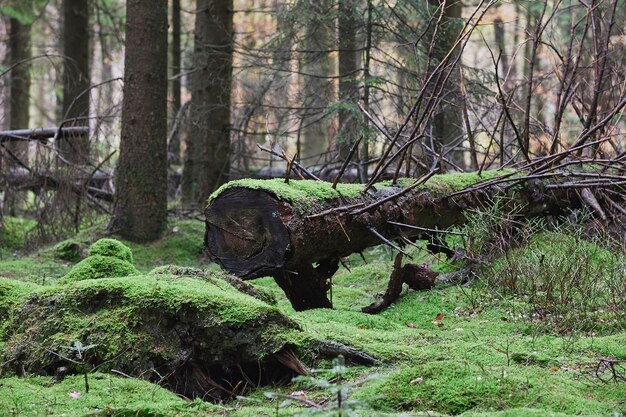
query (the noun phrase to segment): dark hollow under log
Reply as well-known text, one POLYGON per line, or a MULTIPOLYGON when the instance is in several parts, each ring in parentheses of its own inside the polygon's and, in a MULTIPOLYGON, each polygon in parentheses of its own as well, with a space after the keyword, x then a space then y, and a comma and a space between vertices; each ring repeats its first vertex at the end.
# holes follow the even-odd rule
POLYGON ((382 243, 380 235, 391 241, 404 237, 413 238, 420 236, 425 231, 393 225, 390 221, 431 229, 443 229, 466 222, 466 211, 490 204, 496 195, 504 195, 517 205, 520 216, 558 214, 581 204, 577 191, 564 188, 546 188, 547 183, 537 180, 529 181, 507 190, 500 184, 458 195, 449 196, 456 191, 498 175, 498 172, 485 172, 481 178, 476 173, 438 175, 410 191, 392 198, 415 180, 405 179, 400 182, 403 186, 380 183, 364 194, 359 192, 359 185, 340 184, 335 191, 329 183, 318 181, 290 181, 288 185, 281 180, 242 180, 229 183, 213 195, 205 211, 206 223, 205 246, 212 259, 228 271, 245 279, 273 275, 297 310, 332 306, 325 294, 330 287, 329 279, 337 269, 337 261, 341 258, 382 243), (376 203, 387 199, 383 204, 376 203))

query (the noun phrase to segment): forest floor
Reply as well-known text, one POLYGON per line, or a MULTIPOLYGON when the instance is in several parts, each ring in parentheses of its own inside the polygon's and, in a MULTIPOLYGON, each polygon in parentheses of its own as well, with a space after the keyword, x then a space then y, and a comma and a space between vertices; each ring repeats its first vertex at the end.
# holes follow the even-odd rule
MULTIPOLYGON (((626 416, 626 325, 623 298, 610 300, 625 292, 626 256, 563 233, 544 233, 525 247, 508 253, 469 285, 439 285, 428 291, 403 291, 400 300, 376 316, 359 311, 386 288, 394 257, 384 246, 371 249, 363 257, 350 258, 350 271, 342 268, 333 279, 332 301, 335 308, 295 312, 271 278, 262 278, 252 282, 276 294, 279 309, 299 323, 307 332, 321 339, 335 340, 366 352, 382 360, 379 366, 341 366, 326 359, 313 364, 319 371, 310 378, 299 379, 285 386, 263 386, 227 403, 218 405, 184 399, 155 384, 110 373, 95 373, 90 376, 91 389, 84 393, 83 376, 70 376, 57 383, 52 377, 33 376, 24 378, 0 375, 0 416, 288 416, 302 415, 363 416, 596 416, 626 416), (510 282, 525 275, 533 283, 510 282), (334 401, 340 392, 341 407, 334 401), (562 265, 565 258, 572 264, 562 265)), ((208 267, 202 252, 204 224, 196 220, 173 221, 162 239, 146 246, 126 243, 132 248, 136 267, 144 273, 162 264, 208 267)), ((21 231, 29 228, 28 223, 13 221, 13 247, 0 252, 0 276, 49 286, 66 273, 73 263, 55 259, 53 246, 25 254, 20 251, 21 231)), ((442 272, 453 270, 456 266, 421 249, 413 249, 414 262, 425 263, 442 272)), ((96 227, 76 235, 75 240, 89 243, 99 237, 103 229, 96 227)))

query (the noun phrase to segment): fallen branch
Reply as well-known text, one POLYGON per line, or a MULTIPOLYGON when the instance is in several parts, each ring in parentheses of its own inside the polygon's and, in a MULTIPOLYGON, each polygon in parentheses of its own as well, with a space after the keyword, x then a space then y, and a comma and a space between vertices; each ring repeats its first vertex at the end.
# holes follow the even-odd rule
POLYGON ((52 128, 27 129, 19 130, 0 131, 0 142, 27 141, 40 141, 55 138, 68 138, 86 135, 89 135, 89 127, 85 126, 78 126, 74 127, 52 128))

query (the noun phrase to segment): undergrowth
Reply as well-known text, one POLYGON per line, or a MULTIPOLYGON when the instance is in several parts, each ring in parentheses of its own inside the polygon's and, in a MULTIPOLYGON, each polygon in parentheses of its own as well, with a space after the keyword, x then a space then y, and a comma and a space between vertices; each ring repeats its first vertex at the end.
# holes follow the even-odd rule
MULTIPOLYGON (((613 377, 609 369, 599 366, 605 358, 623 366, 626 362, 624 254, 615 250, 607 240, 589 237, 580 226, 557 219, 550 222, 521 220, 521 212, 503 210, 505 202, 491 210, 473 215, 463 237, 457 235, 446 239, 451 247, 462 247, 465 261, 427 254, 425 240, 410 249, 414 263, 424 263, 444 273, 472 263, 474 282, 442 285, 421 293, 405 289, 396 303, 378 315, 364 315, 360 310, 386 288, 394 254, 382 246, 351 257, 333 279, 333 308, 295 312, 271 277, 252 281, 264 293, 277 299, 276 308, 294 320, 312 337, 339 341, 378 357, 382 363, 371 368, 347 363, 339 378, 332 362, 317 357, 309 351, 308 363, 325 371, 281 387, 257 388, 238 400, 219 406, 179 398, 155 384, 98 373, 90 374, 91 390, 85 394, 81 376, 69 376, 59 383, 48 377, 13 378, 4 374, 0 380, 0 415, 219 416, 248 417, 285 417, 297 415, 422 416, 461 415, 465 417, 626 416, 626 382, 613 377), (81 394, 77 399, 68 395, 74 392, 81 394)), ((184 266, 207 266, 201 255, 203 223, 187 221, 172 223, 163 239, 147 246, 131 245, 136 266, 142 273, 167 262, 184 266)), ((73 263, 55 259, 48 249, 24 258, 16 257, 0 263, 0 275, 48 285, 66 273, 73 263), (42 270, 45 261, 58 270, 53 273, 42 270)), ((75 236, 82 253, 102 235, 94 231, 75 236)), ((26 287, 11 287, 16 299, 25 295, 26 287)))
MULTIPOLYGON (((626 254, 620 252, 610 238, 603 234, 588 236, 582 224, 563 219, 553 219, 551 224, 542 219, 525 219, 520 216, 520 209, 503 210, 506 201, 498 201, 490 209, 472 214, 465 230, 468 237, 464 245, 469 258, 479 265, 476 269, 478 279, 474 288, 481 290, 481 299, 499 302, 508 301, 512 309, 522 319, 535 325, 535 331, 564 334, 584 333, 589 334, 608 334, 626 329, 626 254)), ((582 213, 582 219, 589 217, 582 213)))

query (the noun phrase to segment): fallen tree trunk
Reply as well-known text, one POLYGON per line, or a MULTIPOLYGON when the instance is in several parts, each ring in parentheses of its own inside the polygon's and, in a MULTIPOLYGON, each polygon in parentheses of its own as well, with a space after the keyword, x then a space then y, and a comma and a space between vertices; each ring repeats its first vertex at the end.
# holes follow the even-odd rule
POLYGON ((60 138, 89 135, 89 127, 73 126, 72 127, 52 128, 26 129, 18 130, 0 131, 0 142, 24 141, 35 140, 43 140, 50 139, 55 137, 60 138))
POLYGON ((243 180, 228 183, 213 195, 205 211, 206 223, 205 245, 212 259, 228 271, 245 279, 272 275, 284 291, 296 310, 321 307, 332 307, 326 295, 330 285, 330 277, 336 272, 340 258, 382 243, 423 235, 429 229, 442 229, 466 223, 467 209, 477 209, 492 202, 496 195, 506 195, 516 204, 521 215, 530 216, 561 213, 565 209, 582 205, 576 190, 549 186, 557 181, 551 178, 525 181, 508 190, 503 183, 477 188, 473 191, 450 196, 455 192, 499 175, 513 175, 510 171, 489 171, 479 175, 475 173, 436 175, 423 184, 416 183, 414 179, 401 179, 398 186, 383 181, 362 194, 363 185, 339 184, 334 190, 330 183, 319 181, 243 180))
POLYGON ((86 194, 93 198, 109 202, 113 202, 113 192, 107 188, 108 183, 111 179, 111 175, 102 171, 96 171, 91 174, 84 173, 79 172, 69 178, 54 172, 42 172, 24 169, 25 168, 15 168, 10 170, 5 174, 2 182, 0 182, 0 191, 11 190, 19 191, 24 190, 29 190, 37 193, 42 190, 51 189, 57 189, 65 187, 80 196, 86 194))

